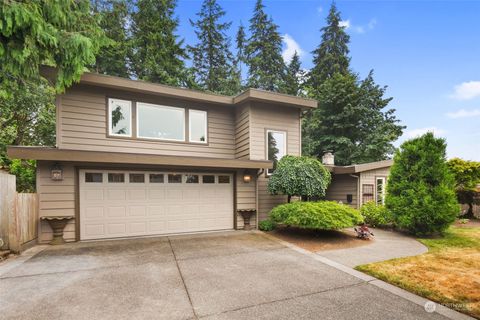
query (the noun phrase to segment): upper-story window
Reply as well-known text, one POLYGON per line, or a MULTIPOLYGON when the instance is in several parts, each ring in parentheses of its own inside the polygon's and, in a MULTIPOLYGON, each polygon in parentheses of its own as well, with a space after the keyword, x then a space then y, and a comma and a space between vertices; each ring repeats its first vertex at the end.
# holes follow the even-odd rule
POLYGON ((185 141, 185 109, 144 103, 137 103, 137 137, 142 138, 160 139, 164 140, 185 141))
POLYGON ((273 161, 273 169, 268 169, 267 174, 272 174, 276 167, 277 163, 282 157, 286 155, 286 132, 284 131, 267 130, 266 137, 266 143, 267 149, 266 151, 267 155, 267 159, 273 161))
POLYGON ((194 142, 207 143, 207 112, 198 110, 189 110, 189 141, 194 142))
POLYGON ((118 99, 109 99, 109 104, 108 108, 109 112, 109 135, 131 137, 132 135, 132 106, 131 101, 122 100, 118 99))

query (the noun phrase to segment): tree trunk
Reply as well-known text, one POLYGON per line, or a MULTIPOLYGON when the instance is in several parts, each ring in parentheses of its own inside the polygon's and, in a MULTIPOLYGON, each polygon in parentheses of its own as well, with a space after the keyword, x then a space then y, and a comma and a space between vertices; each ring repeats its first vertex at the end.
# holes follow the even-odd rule
POLYGON ((287 198, 287 202, 290 203, 291 201, 291 195, 288 195, 287 198))

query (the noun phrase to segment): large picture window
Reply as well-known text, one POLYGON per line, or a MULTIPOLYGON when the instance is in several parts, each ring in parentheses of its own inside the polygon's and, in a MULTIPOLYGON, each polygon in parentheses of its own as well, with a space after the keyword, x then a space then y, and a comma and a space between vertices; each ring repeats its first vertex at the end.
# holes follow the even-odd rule
POLYGON ((130 101, 115 99, 109 99, 109 135, 131 137, 132 133, 132 106, 130 101))
POLYGON ((137 103, 137 136, 140 138, 146 138, 167 140, 180 141, 185 141, 185 110, 182 108, 170 107, 144 103, 137 103))
POLYGON ((207 143, 207 112, 198 110, 189 110, 189 141, 194 142, 207 143))
POLYGON ((266 139, 267 151, 266 149, 267 155, 267 159, 273 161, 273 169, 268 169, 267 173, 272 174, 276 167, 277 163, 282 157, 286 155, 286 132, 282 131, 267 130, 266 139))

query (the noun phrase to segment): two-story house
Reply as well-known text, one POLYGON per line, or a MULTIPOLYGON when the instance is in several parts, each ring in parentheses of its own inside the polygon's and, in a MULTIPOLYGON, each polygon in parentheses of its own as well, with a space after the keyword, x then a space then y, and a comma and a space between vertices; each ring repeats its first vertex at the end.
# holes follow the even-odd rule
MULTIPOLYGON (((256 215, 251 220, 252 226, 265 217, 274 206, 285 201, 285 196, 271 196, 267 190, 267 183, 275 160, 286 154, 301 155, 301 111, 316 107, 316 101, 292 96, 250 89, 234 97, 225 96, 96 74, 85 73, 80 81, 56 98, 56 147, 8 147, 8 155, 12 158, 37 159, 37 190, 40 217, 69 215, 74 217, 65 229, 64 237, 68 241, 234 229, 243 227, 243 220, 237 210, 256 209, 256 215)), ((53 235, 49 225, 42 221, 39 232, 39 242, 49 241, 53 235)))

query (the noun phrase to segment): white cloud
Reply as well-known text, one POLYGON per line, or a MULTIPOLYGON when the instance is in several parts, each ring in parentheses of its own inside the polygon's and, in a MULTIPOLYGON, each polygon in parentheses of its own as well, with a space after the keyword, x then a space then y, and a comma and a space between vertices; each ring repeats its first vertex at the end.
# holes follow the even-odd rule
POLYGON ((345 21, 340 21, 339 24, 340 27, 344 27, 345 29, 349 29, 351 25, 350 20, 343 20, 345 21))
POLYGON ((451 96, 452 98, 460 100, 469 100, 480 96, 480 81, 471 81, 467 82, 464 82, 454 87, 454 92, 451 96))
POLYGON ((283 35, 282 39, 284 43, 284 49, 282 53, 282 56, 285 62, 290 62, 295 52, 295 50, 300 57, 304 54, 304 52, 300 46, 289 34, 284 34, 286 35, 283 35))
POLYGON ((367 25, 358 25, 354 24, 348 19, 349 20, 344 20, 339 22, 339 27, 343 27, 347 30, 350 30, 356 33, 361 34, 365 33, 368 30, 373 30, 377 24, 377 20, 375 19, 371 19, 368 23, 367 25))
POLYGON ((480 116, 480 109, 467 110, 465 109, 460 109, 460 110, 446 114, 447 116, 448 117, 453 119, 462 118, 472 117, 476 117, 480 116))
POLYGON ((430 132, 434 133, 435 136, 443 136, 446 132, 445 130, 434 127, 428 127, 424 128, 421 128, 409 130, 405 132, 405 136, 408 138, 414 138, 422 135, 428 132, 430 132))

